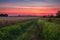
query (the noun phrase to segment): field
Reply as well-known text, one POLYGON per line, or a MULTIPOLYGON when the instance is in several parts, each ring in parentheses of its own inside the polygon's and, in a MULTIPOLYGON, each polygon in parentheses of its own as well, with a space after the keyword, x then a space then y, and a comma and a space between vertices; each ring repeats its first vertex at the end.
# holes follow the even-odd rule
POLYGON ((2 27, 10 25, 17 23, 23 22, 29 20, 30 20, 38 18, 39 17, 0 17, 0 27, 2 27))
MULTIPOLYGON (((0 29, 0 40, 60 40, 60 18, 31 18, 27 21, 25 21, 26 17, 24 20, 24 23, 22 20, 22 23, 18 17, 19 21, 16 19, 18 22, 16 23, 15 21, 15 24, 8 25, 3 27, 3 25, 0 29), (30 20, 31 19, 33 20, 30 20)), ((15 20, 15 18, 13 19, 12 17, 12 20, 15 20)), ((6 19, 5 17, 4 21, 6 19)), ((10 19, 9 18, 9 20, 10 20, 10 19)), ((3 21, 3 23, 4 23, 4 22, 3 21)))

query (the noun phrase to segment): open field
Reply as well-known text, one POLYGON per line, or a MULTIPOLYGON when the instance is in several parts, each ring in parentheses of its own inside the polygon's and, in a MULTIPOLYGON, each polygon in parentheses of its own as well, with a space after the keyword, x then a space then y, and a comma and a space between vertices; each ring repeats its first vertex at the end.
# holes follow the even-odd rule
POLYGON ((0 17, 0 27, 3 27, 8 25, 12 25, 13 24, 18 23, 29 20, 36 19, 39 17, 0 17))
POLYGON ((8 26, 10 25, 0 28, 0 40, 60 40, 60 23, 56 22, 58 23, 55 22, 59 20, 58 18, 54 19, 56 18, 52 19, 52 17, 49 21, 49 18, 42 18, 36 19, 35 17, 35 20, 31 20, 19 23, 15 24, 8 26), (54 21, 54 22, 53 23, 53 21, 54 21))

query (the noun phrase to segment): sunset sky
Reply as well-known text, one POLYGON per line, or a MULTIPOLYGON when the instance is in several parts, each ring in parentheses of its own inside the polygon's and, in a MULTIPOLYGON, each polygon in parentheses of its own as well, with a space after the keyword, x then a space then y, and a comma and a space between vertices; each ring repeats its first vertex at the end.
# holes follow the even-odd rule
POLYGON ((60 11, 60 0, 0 0, 0 13, 6 13, 10 15, 19 15, 17 14, 24 15, 35 15, 39 16, 44 15, 49 15, 47 14, 51 15, 51 14, 55 15, 55 14, 59 9, 60 11))

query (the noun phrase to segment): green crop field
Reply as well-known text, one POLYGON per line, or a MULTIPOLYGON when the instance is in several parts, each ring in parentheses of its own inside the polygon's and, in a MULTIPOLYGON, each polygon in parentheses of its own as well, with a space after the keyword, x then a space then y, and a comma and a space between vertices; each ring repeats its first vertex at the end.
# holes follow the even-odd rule
MULTIPOLYGON (((52 23, 53 19, 51 19, 52 21, 50 22, 49 23, 50 20, 45 18, 41 18, 41 19, 30 20, 25 22, 15 24, 8 26, 0 28, 0 40, 60 40, 60 24, 58 23, 56 23, 56 18, 55 20, 54 18, 55 22, 53 22, 52 23), (46 20, 47 20, 47 21, 46 22, 46 20)), ((58 20, 59 20, 59 19, 58 18, 58 20)))

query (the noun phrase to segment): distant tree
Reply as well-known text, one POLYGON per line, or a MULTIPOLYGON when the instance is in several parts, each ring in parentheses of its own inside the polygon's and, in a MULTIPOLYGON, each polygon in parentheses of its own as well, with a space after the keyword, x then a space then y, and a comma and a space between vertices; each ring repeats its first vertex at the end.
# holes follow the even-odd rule
POLYGON ((47 16, 42 16, 45 17, 47 16))
POLYGON ((8 14, 0 14, 0 17, 8 17, 8 14))
POLYGON ((4 14, 4 16, 8 17, 8 14, 4 14))
POLYGON ((56 17, 60 18, 60 12, 59 10, 56 14, 56 17))
POLYGON ((47 15, 48 18, 50 18, 54 17, 54 15, 47 15))

